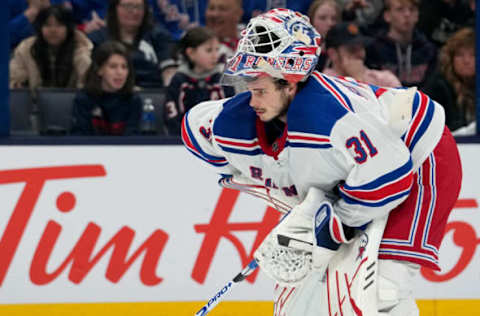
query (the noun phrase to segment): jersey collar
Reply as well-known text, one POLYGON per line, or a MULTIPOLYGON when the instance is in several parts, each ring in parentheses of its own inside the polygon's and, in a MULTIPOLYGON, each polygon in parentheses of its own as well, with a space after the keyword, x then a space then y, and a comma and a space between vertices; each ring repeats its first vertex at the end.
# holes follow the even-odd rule
POLYGON ((266 134, 265 129, 264 123, 256 116, 256 128, 259 144, 262 150, 266 155, 271 156, 276 160, 278 160, 278 155, 281 153, 285 146, 287 137, 287 123, 285 125, 282 135, 275 140, 271 145, 268 142, 266 134))

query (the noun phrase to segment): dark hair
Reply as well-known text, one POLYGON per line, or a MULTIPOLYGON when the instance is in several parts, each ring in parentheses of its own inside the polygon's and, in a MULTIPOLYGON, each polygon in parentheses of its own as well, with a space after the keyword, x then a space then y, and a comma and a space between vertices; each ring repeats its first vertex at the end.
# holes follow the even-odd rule
MULTIPOLYGON (((108 34, 112 40, 123 42, 120 35, 120 27, 117 14, 117 8, 121 0, 110 0, 109 3, 106 20, 108 34)), ((136 35, 133 45, 137 46, 140 41, 145 34, 152 29, 153 25, 153 19, 148 0, 143 0, 144 10, 144 16, 141 24, 136 35)))
POLYGON ((444 75, 448 82, 452 85, 457 96, 456 102, 459 106, 463 107, 463 111, 469 115, 474 116, 476 107, 475 102, 475 78, 461 78, 456 72, 454 66, 454 58, 458 51, 465 48, 473 50, 475 56, 475 46, 476 42, 475 31, 472 27, 467 27, 461 29, 456 32, 449 38, 441 49, 439 55, 439 66, 440 72, 444 75))
POLYGON ((211 30, 205 27, 194 27, 186 32, 182 37, 178 43, 177 48, 177 53, 181 55, 188 63, 189 67, 192 68, 195 66, 191 60, 188 56, 186 52, 187 48, 196 48, 211 39, 216 38, 215 33, 211 30))
POLYGON ((63 87, 67 86, 72 75, 74 50, 76 44, 74 39, 75 33, 75 22, 71 10, 59 5, 54 5, 40 11, 36 19, 34 24, 36 31, 36 37, 31 49, 31 54, 39 70, 42 80, 42 86, 63 87), (51 52, 48 42, 43 36, 42 29, 47 22, 48 18, 52 16, 61 24, 66 26, 67 32, 65 40, 55 52, 55 57, 53 66, 50 56, 51 52))
POLYGON ((280 90, 288 86, 289 84, 287 80, 278 78, 274 78, 273 81, 273 82, 277 90, 280 90))
POLYGON ((93 53, 92 63, 87 72, 85 83, 85 89, 88 94, 96 96, 101 96, 104 92, 102 88, 102 77, 98 75, 98 72, 101 68, 108 60, 113 55, 118 55, 122 56, 126 59, 129 72, 125 84, 119 92, 125 94, 132 94, 135 82, 134 79, 134 71, 131 60, 129 51, 123 43, 115 41, 106 41, 99 46, 93 53))
MULTIPOLYGON (((402 4, 409 4, 413 6, 418 8, 420 3, 420 0, 400 0, 398 1, 402 4)), ((384 11, 390 10, 392 5, 391 2, 393 0, 384 0, 384 11)))

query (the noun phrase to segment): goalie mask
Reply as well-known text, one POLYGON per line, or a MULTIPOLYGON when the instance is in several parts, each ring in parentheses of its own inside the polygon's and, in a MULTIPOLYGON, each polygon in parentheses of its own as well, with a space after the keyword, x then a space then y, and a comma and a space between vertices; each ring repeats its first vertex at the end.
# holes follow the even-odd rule
POLYGON ((223 79, 223 84, 237 84, 240 78, 248 80, 263 76, 269 76, 295 83, 305 80, 315 68, 320 52, 320 46, 321 38, 319 34, 309 22, 308 17, 297 12, 287 9, 277 8, 251 19, 245 30, 242 32, 236 53, 228 62, 225 68, 223 79))

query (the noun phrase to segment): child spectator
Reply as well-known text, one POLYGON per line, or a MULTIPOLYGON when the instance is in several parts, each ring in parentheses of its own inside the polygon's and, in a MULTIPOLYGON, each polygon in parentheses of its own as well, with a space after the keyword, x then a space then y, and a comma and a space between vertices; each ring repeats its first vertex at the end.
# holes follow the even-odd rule
POLYGON ((358 26, 352 22, 344 22, 335 25, 328 31, 326 41, 327 53, 329 57, 330 65, 323 72, 328 75, 354 78, 355 80, 379 86, 392 87, 399 87, 401 83, 390 70, 375 70, 367 68, 364 63, 365 57, 365 46, 373 39, 363 35, 358 26))
POLYGON ((144 88, 153 87, 162 87, 163 81, 160 64, 170 57, 174 43, 169 33, 158 26, 153 26, 151 10, 148 4, 147 0, 110 0, 108 9, 106 26, 88 35, 94 44, 96 46, 108 40, 113 40, 121 42, 129 48, 132 52, 133 64, 135 71, 135 79, 136 85, 144 88))
POLYGON ((475 134, 475 119, 476 115, 475 98, 475 31, 471 28, 465 28, 460 30, 447 40, 446 44, 442 48, 439 55, 439 71, 431 77, 424 89, 434 100, 438 102, 445 108, 446 120, 446 125, 454 132, 461 128, 464 134, 475 134))
POLYGON ((323 41, 322 40, 321 46, 322 50, 318 60, 316 70, 322 71, 325 67, 327 61, 327 57, 325 44, 324 40, 330 28, 341 21, 341 9, 336 0, 315 0, 311 5, 308 11, 308 15, 311 23, 317 31, 322 37, 323 41))
POLYGON ((91 62, 90 56, 93 45, 84 34, 76 30, 71 11, 59 5, 55 5, 40 11, 35 23, 37 35, 26 39, 20 43, 16 49, 10 62, 10 88, 17 88, 27 86, 33 89, 40 87, 63 87, 78 88, 83 86, 84 76, 91 62))
POLYGON ((367 49, 367 56, 366 63, 370 68, 379 69, 386 69, 392 71, 400 80, 403 86, 417 86, 422 87, 426 80, 427 74, 431 74, 435 70, 437 52, 434 44, 429 41, 424 34, 419 31, 416 27, 419 15, 419 0, 385 0, 385 10, 383 16, 385 21, 388 25, 388 29, 376 36, 374 41, 367 49))
POLYGON ((141 113, 142 103, 141 98, 133 91, 134 85, 133 69, 127 48, 121 42, 104 42, 95 50, 91 66, 88 71, 85 88, 77 93, 74 100, 72 118, 73 116, 72 134, 81 135, 131 135, 137 133, 141 113))
POLYGON ((233 88, 229 87, 222 88, 219 83, 223 70, 218 63, 218 58, 219 42, 213 31, 203 27, 197 27, 188 31, 182 38, 179 43, 179 51, 181 55, 181 63, 168 88, 167 93, 167 98, 165 106, 165 120, 169 134, 174 135, 179 135, 180 131, 181 121, 184 113, 197 104, 203 101, 220 99, 234 94, 233 88))

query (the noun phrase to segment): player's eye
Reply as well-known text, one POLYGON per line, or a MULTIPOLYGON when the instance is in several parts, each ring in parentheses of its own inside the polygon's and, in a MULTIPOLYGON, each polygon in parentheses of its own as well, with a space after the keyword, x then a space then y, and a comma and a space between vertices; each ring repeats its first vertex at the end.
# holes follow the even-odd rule
POLYGON ((258 96, 261 96, 265 94, 266 92, 266 90, 264 89, 257 89, 259 90, 255 90, 255 94, 258 96))

